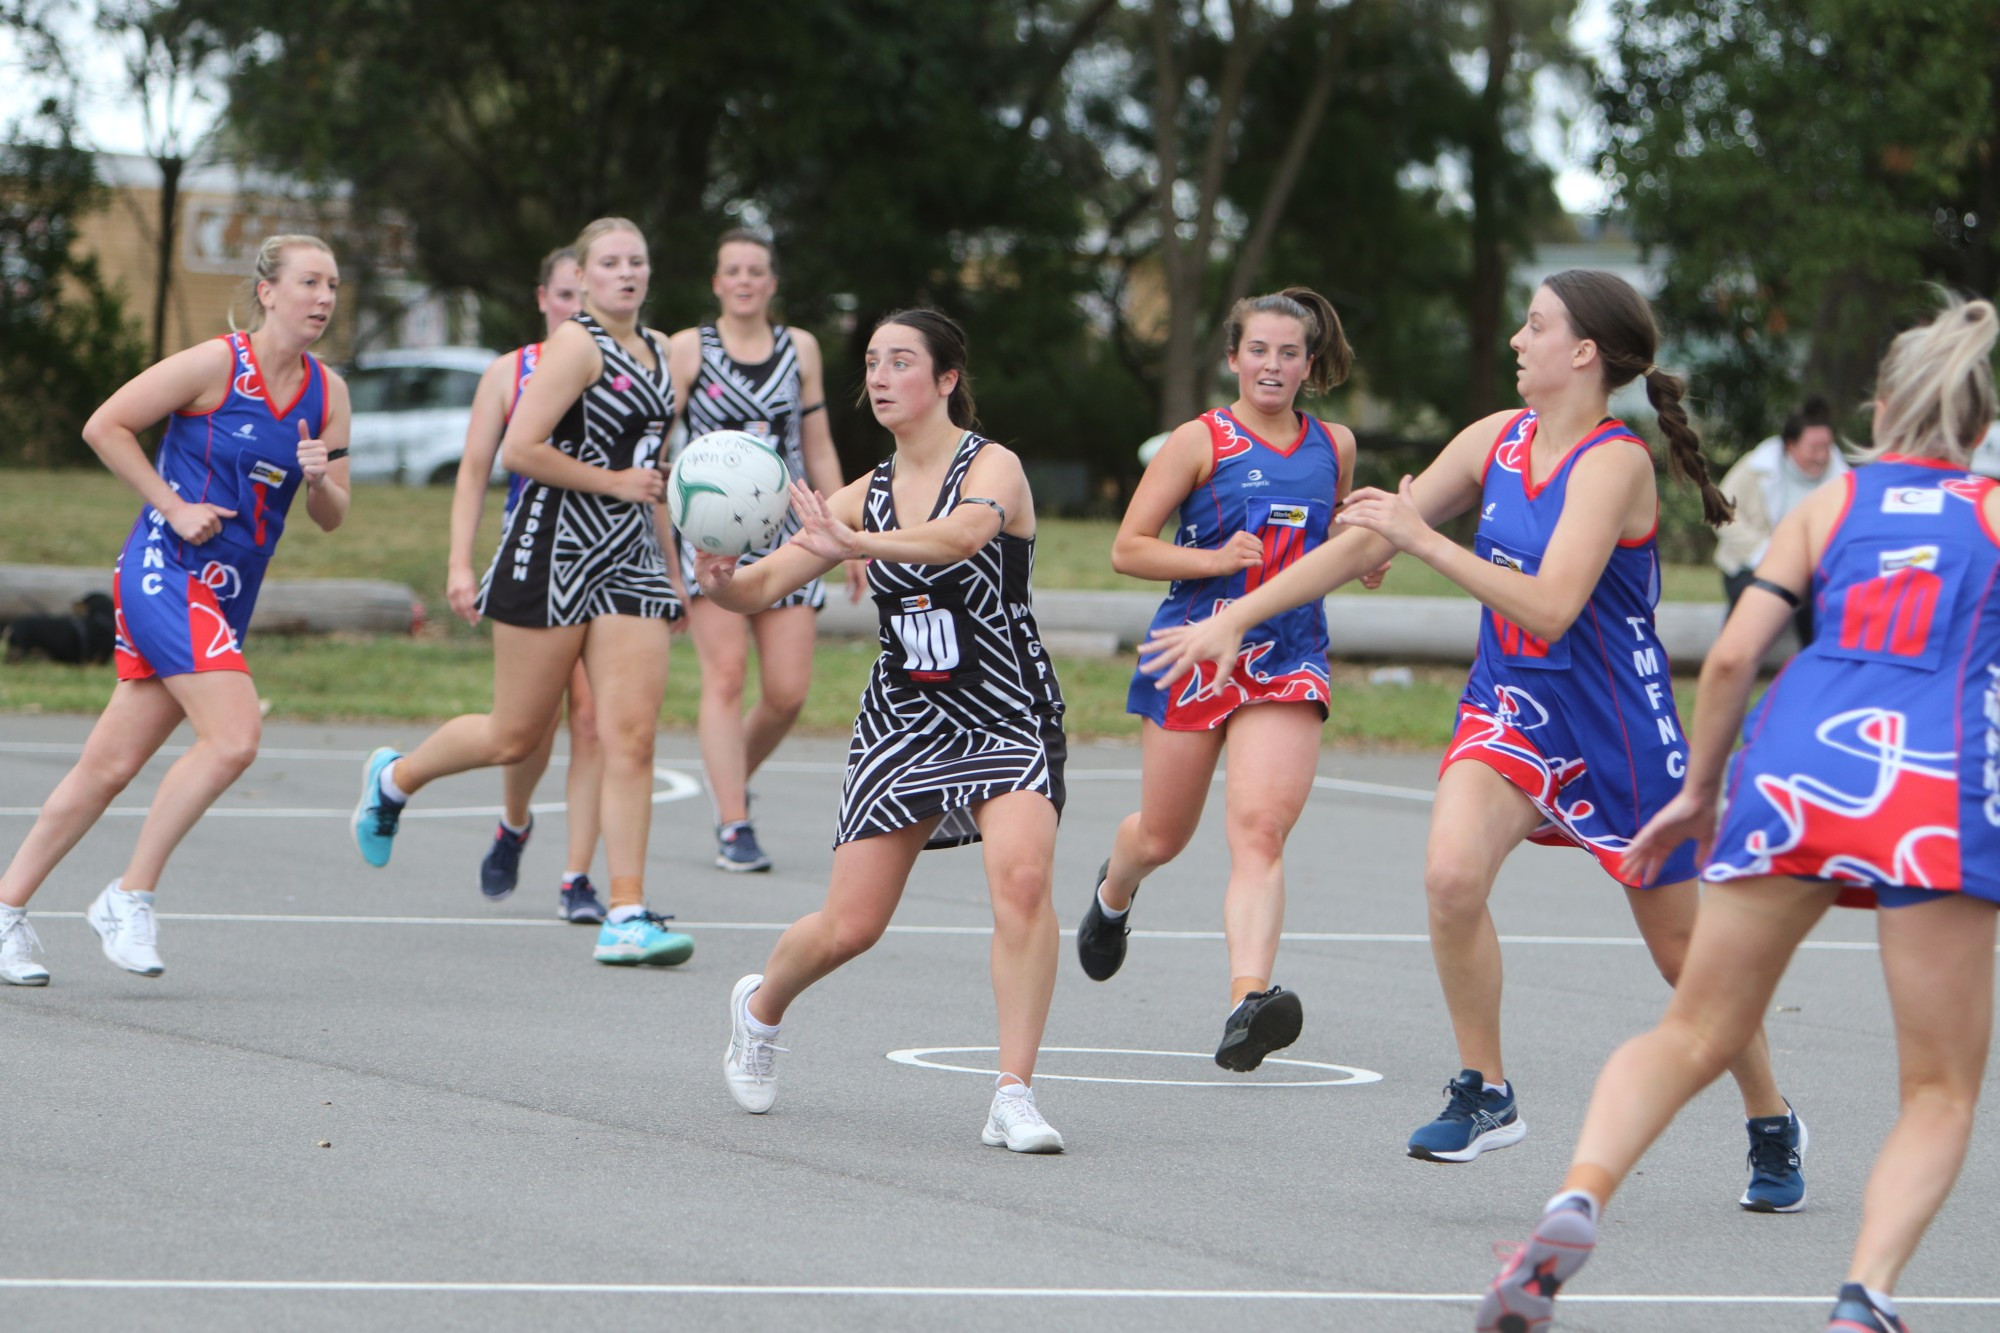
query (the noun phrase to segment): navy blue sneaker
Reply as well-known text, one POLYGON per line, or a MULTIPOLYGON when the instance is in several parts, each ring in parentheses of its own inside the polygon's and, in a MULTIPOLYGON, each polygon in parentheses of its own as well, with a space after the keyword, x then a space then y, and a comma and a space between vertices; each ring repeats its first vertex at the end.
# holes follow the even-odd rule
POLYGON ((772 864, 768 856, 763 853, 756 839, 754 830, 748 820, 722 825, 718 831, 718 854, 714 863, 721 869, 735 873, 763 872, 770 870, 772 864))
POLYGON ((494 841, 482 863, 480 871, 480 886, 482 894, 490 901, 499 901, 512 894, 517 885, 521 853, 533 831, 532 815, 527 828, 517 834, 509 830, 503 822, 496 825, 494 841))
POLYGON ((370 865, 380 868, 388 863, 404 805, 390 800, 382 793, 380 782, 383 772, 402 755, 389 747, 377 747, 366 760, 360 797, 350 823, 358 849, 370 865))
POLYGON ((1863 1284, 1850 1282, 1843 1285, 1831 1314, 1826 1333, 1908 1333, 1907 1327, 1898 1316, 1881 1310, 1872 1302, 1863 1284))
POLYGON ((1527 1127, 1518 1113, 1511 1083, 1499 1091, 1485 1092, 1482 1072, 1466 1069, 1444 1088, 1446 1107, 1435 1120, 1417 1130, 1408 1141, 1408 1155, 1422 1160, 1457 1163, 1470 1162, 1482 1152, 1514 1145, 1525 1137, 1527 1127))
POLYGON ((1791 1213, 1802 1209, 1806 1193, 1801 1161, 1809 1143, 1808 1129, 1792 1110, 1785 1115, 1748 1119, 1750 1183, 1738 1203, 1745 1210, 1764 1213, 1791 1213))
POLYGON ((1584 1264, 1594 1249, 1597 1225, 1585 1203, 1572 1197, 1546 1212, 1528 1242, 1517 1249, 1501 1272, 1492 1280, 1476 1315, 1475 1329, 1480 1333, 1528 1333, 1550 1327, 1557 1293, 1584 1264))
POLYGON ((607 914, 587 875, 579 873, 560 889, 559 918, 577 924, 602 924, 607 914))

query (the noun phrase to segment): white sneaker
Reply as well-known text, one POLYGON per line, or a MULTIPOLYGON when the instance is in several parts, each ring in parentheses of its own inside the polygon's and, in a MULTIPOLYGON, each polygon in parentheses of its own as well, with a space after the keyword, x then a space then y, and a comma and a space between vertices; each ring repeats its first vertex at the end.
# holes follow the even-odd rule
POLYGON ((117 966, 141 976, 156 977, 163 973, 164 967, 157 950, 157 928, 151 904, 123 891, 115 882, 98 895, 87 910, 86 919, 99 936, 105 956, 117 966))
POLYGON ((0 982, 22 986, 46 986, 51 976, 47 969, 34 961, 33 955, 41 950, 40 942, 25 913, 8 913, 0 922, 0 982))
POLYGON ((997 1088, 981 1138, 987 1146, 1005 1146, 1011 1151, 1025 1153, 1058 1153, 1064 1150, 1061 1134, 1046 1122, 1036 1105, 1032 1088, 1018 1083, 997 1088))
POLYGON ((774 1071, 775 1055, 786 1049, 753 1033, 746 1020, 748 997, 761 985, 763 974, 750 974, 740 979, 731 992, 731 1039, 725 1055, 724 1071, 729 1092, 744 1109, 754 1114, 763 1114, 773 1106, 777 1090, 774 1071))

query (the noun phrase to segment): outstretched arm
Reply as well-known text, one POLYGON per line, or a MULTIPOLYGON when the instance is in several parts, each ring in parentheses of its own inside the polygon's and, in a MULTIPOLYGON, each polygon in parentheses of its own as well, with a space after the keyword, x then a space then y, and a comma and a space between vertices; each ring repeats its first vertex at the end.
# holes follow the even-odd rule
POLYGON ((506 404, 518 352, 498 358, 482 375, 470 414, 463 452, 457 471, 450 518, 446 594, 451 610, 469 625, 478 624, 477 579, 474 570, 474 546, 492 470, 506 422, 506 404))
POLYGON ((870 478, 866 475, 840 489, 828 500, 797 483, 791 485, 792 502, 805 526, 775 552, 740 566, 736 557, 697 551, 695 569, 689 572, 698 580, 704 594, 725 609, 748 615, 761 611, 837 565, 848 556, 809 536, 817 513, 821 522, 848 532, 862 524, 862 510, 870 478))

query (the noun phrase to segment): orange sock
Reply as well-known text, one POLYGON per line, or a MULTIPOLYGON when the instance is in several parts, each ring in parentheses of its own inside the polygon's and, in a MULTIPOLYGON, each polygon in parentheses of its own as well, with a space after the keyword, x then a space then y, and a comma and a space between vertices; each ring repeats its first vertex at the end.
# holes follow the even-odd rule
POLYGON ((1231 984, 1232 994, 1230 1005, 1232 1011, 1250 993, 1268 990, 1268 979, 1254 976, 1237 976, 1232 978, 1231 984))
POLYGON ((611 910, 632 906, 642 906, 644 902, 642 876, 614 876, 609 879, 609 906, 611 910))

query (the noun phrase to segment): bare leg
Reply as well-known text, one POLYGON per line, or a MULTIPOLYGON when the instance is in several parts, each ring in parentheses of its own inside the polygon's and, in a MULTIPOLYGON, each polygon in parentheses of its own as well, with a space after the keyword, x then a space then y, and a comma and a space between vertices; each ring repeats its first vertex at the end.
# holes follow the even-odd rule
POLYGON ((1115 837, 1106 878, 1100 892, 1105 905, 1116 911, 1126 909, 1144 877, 1183 851, 1198 824, 1223 743, 1221 730, 1197 732, 1170 731, 1148 720, 1142 723, 1141 809, 1122 820, 1115 837))
POLYGON ((527 757, 515 763, 506 765, 503 770, 503 818, 510 827, 518 829, 527 827, 532 817, 531 808, 534 792, 549 765, 560 720, 560 714, 550 716, 548 725, 541 739, 527 757))
POLYGON ((821 909, 797 920, 780 938, 764 968, 764 980, 748 1001, 749 1015, 760 1023, 777 1026, 791 1003, 812 984, 871 948, 887 927, 917 857, 938 821, 933 819, 907 829, 844 843, 835 849, 831 881, 821 909))
POLYGON ((495 622, 494 703, 490 714, 463 715, 442 725, 410 753, 393 764, 393 781, 408 794, 441 777, 478 768, 518 763, 529 756, 546 735, 572 667, 585 642, 585 625, 533 630, 495 622))
POLYGON ((701 669, 701 694, 698 717, 698 738, 706 776, 719 823, 728 824, 747 819, 746 741, 742 705, 749 641, 748 618, 716 606, 706 597, 691 597, 687 610, 701 669))
POLYGON ((1832 903, 1835 889, 1786 877, 1711 884, 1702 903, 1681 975, 1660 1026, 1623 1044, 1600 1071, 1565 1187, 1589 1191, 1603 1204, 1681 1108, 1729 1066, 1753 1036, 1797 945, 1832 903))
MULTIPOLYGON (((1627 895, 1637 925, 1662 976, 1675 986, 1683 969, 1699 906, 1699 893, 1695 880, 1646 890, 1628 889, 1627 895)), ((1746 1118, 1784 1116, 1789 1108, 1776 1084, 1764 1031, 1761 1023, 1729 1067, 1742 1095, 1746 1118)))
POLYGON ((1426 854, 1425 884, 1432 952, 1454 1030, 1462 1068, 1478 1070, 1488 1083, 1505 1082, 1501 1050, 1502 956, 1488 905, 1492 886, 1505 857, 1543 821, 1540 812, 1518 789, 1483 763, 1464 759, 1445 768, 1437 787, 1426 854))
POLYGON ((119 682, 89 735, 80 758, 44 801, 36 820, 0 878, 0 904, 24 908, 46 878, 160 748, 184 716, 180 705, 158 679, 119 682))
POLYGON ((565 873, 586 874, 593 859, 601 828, 601 803, 604 771, 603 752, 598 740, 595 700, 581 659, 571 673, 568 696, 568 724, 570 736, 570 759, 566 788, 568 840, 565 873))
POLYGON ((614 908, 619 905, 621 880, 636 888, 642 881, 652 815, 653 761, 659 714, 666 684, 670 638, 667 621, 615 614, 591 621, 583 653, 595 701, 604 768, 600 808, 614 908))
POLYGON ((1321 721, 1317 707, 1310 704, 1259 704, 1237 710, 1227 724, 1227 744, 1232 756, 1225 777, 1227 831, 1232 867, 1223 910, 1232 982, 1232 1005, 1246 994, 1267 989, 1282 933, 1285 904, 1283 848, 1310 792, 1319 754, 1321 721))
POLYGON ((255 761, 261 734, 261 716, 254 682, 246 672, 224 671, 171 676, 161 681, 193 726, 196 742, 168 769, 152 802, 121 882, 127 892, 153 891, 172 851, 218 797, 255 761))
POLYGON ((767 760, 791 729, 805 703, 811 680, 817 615, 809 606, 798 606, 764 611, 749 619, 757 643, 761 692, 745 723, 745 782, 767 760))
POLYGON ((1952 1190, 1966 1155, 1991 1038, 1995 932, 1995 904, 1967 896, 1956 895, 1937 901, 1878 912, 1884 970, 1896 1025, 1900 1071, 1900 1113, 1870 1172, 1849 1278, 1882 1292, 1891 1291, 1928 1226, 1952 1190))
POLYGON ((1059 930, 1052 899, 1057 814, 1053 802, 1036 792, 1015 792, 989 799, 975 809, 994 917, 991 969, 999 1026, 999 1068, 1030 1084, 1053 995, 1059 944, 1059 930))

